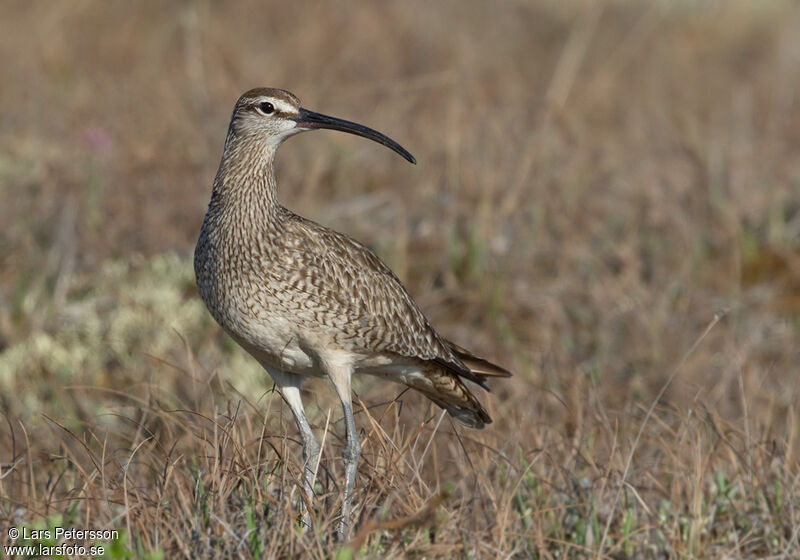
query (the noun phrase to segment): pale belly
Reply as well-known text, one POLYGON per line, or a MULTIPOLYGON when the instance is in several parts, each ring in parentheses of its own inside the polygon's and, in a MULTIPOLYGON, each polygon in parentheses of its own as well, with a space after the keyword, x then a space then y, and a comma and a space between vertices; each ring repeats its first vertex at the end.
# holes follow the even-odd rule
POLYGON ((254 292, 241 285, 237 286, 221 286, 211 282, 205 283, 198 279, 199 292, 208 309, 219 325, 239 344, 265 367, 298 374, 319 376, 324 375, 319 365, 315 350, 315 341, 311 340, 307 333, 301 332, 291 313, 286 313, 280 301, 271 297, 269 293, 264 291, 254 292))
POLYGON ((265 286, 263 277, 249 278, 238 275, 236 280, 222 278, 218 275, 205 273, 202 262, 196 270, 198 289, 208 309, 219 325, 240 345, 267 369, 273 368, 284 372, 307 376, 325 376, 324 359, 332 356, 349 364, 353 373, 367 373, 401 381, 419 376, 419 365, 413 360, 404 359, 399 356, 360 349, 342 334, 338 321, 323 323, 316 321, 312 312, 295 299, 290 298, 280 286, 265 286))
POLYGON ((225 329, 234 339, 265 367, 271 367, 286 372, 303 375, 322 376, 324 372, 320 366, 315 349, 295 328, 289 321, 277 318, 265 319, 253 321, 248 317, 244 317, 241 322, 247 326, 242 329, 225 329))
POLYGON ((296 321, 285 315, 252 312, 248 307, 227 306, 223 311, 206 303, 217 321, 230 336, 267 369, 272 368, 299 375, 321 377, 326 375, 321 356, 328 355, 332 352, 347 354, 347 361, 351 362, 353 373, 375 375, 410 384, 421 375, 419 363, 412 359, 404 359, 391 354, 347 351, 339 347, 322 332, 310 332, 299 327, 296 321))

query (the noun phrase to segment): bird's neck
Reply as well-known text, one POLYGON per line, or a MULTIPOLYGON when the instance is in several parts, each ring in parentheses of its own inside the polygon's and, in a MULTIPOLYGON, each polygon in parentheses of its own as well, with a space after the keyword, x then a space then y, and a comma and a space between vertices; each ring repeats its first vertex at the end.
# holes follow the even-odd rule
POLYGON ((239 219, 253 220, 263 225, 274 222, 280 213, 280 207, 277 201, 277 190, 273 164, 276 147, 257 140, 238 138, 229 134, 214 183, 209 211, 214 210, 231 214, 237 214, 239 219))

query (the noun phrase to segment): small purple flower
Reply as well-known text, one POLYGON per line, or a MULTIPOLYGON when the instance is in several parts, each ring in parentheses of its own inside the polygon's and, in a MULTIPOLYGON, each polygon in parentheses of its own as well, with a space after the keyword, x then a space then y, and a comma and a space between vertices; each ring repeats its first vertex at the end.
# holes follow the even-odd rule
POLYGON ((100 157, 107 155, 113 147, 113 140, 109 133, 103 127, 96 125, 89 125, 83 130, 81 138, 82 144, 91 152, 95 155, 100 157))

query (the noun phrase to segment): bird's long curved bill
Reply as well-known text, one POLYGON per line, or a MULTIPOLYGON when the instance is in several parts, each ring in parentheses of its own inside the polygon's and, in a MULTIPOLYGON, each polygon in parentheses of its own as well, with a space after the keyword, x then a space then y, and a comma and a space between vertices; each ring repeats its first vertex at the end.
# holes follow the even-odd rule
POLYGON ((314 112, 300 108, 295 119, 298 127, 309 129, 330 129, 345 132, 364 137, 379 143, 391 149, 403 157, 412 164, 416 164, 416 160, 411 154, 395 141, 381 133, 360 124, 314 112))

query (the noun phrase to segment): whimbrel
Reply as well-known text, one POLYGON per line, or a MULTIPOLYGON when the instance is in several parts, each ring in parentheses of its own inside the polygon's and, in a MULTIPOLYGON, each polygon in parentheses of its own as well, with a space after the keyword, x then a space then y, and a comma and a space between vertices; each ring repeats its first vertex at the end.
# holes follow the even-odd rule
POLYGON ((295 95, 280 89, 257 88, 244 93, 235 104, 210 201, 195 251, 194 264, 199 293, 213 316, 223 329, 267 370, 292 412, 303 439, 304 491, 310 504, 321 449, 305 416, 300 393, 301 382, 308 376, 329 377, 342 404, 347 439, 342 452, 345 471, 339 536, 346 539, 358 459, 361 451, 351 403, 351 378, 353 374, 374 374, 415 388, 469 428, 481 428, 492 420, 462 380, 467 379, 485 387, 487 377, 508 377, 510 372, 474 355, 437 334, 395 274, 374 253, 355 240, 296 215, 278 203, 273 165, 276 149, 290 136, 311 129, 332 129, 362 136, 387 146, 412 163, 417 163, 411 154, 390 138, 365 126, 303 109, 295 95))

